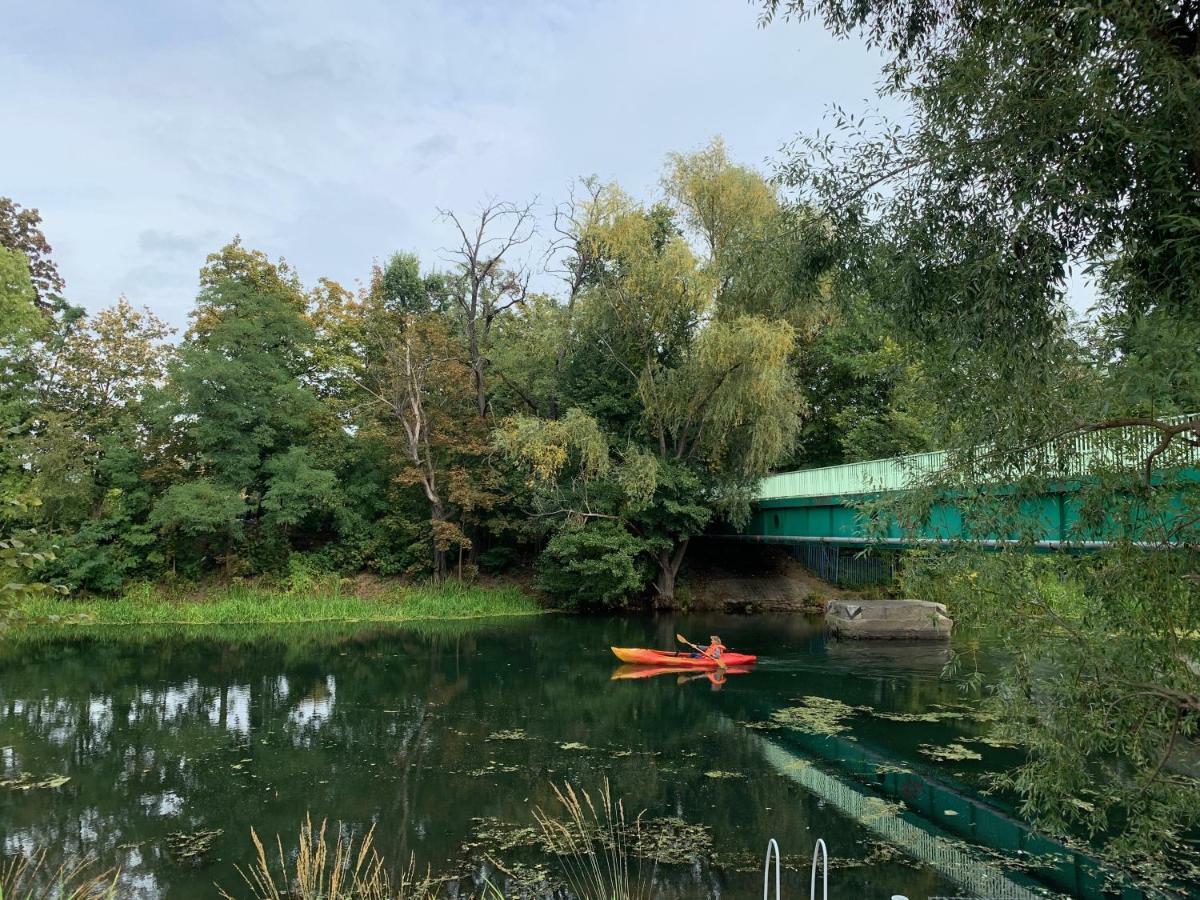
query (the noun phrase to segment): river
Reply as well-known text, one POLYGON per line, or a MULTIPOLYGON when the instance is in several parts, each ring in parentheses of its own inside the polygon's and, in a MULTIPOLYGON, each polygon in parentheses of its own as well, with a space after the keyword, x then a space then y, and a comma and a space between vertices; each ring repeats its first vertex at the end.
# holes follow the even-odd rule
POLYGON ((761 892, 761 857, 770 837, 784 849, 784 896, 807 896, 809 856, 818 837, 828 844, 834 897, 1039 896, 1048 890, 1099 897, 1099 875, 1082 859, 1032 835, 1001 801, 978 795, 985 773, 1014 764, 1019 750, 990 745, 974 699, 941 675, 948 650, 937 644, 839 644, 827 642, 819 620, 798 616, 704 616, 583 618, 563 615, 392 628, 350 626, 67 633, 28 635, 0 646, 0 783, 0 847, 7 853, 46 847, 53 856, 91 853, 122 870, 122 896, 179 900, 215 896, 215 885, 246 895, 236 868, 252 862, 251 830, 293 846, 302 818, 327 819, 359 834, 374 823, 378 848, 391 863, 415 863, 444 879, 441 897, 472 896, 486 877, 512 895, 544 893, 561 875, 561 862, 538 845, 532 810, 558 811, 551 784, 571 783, 596 795, 605 781, 652 838, 632 864, 661 898, 753 897, 761 892), (608 646, 671 646, 677 630, 700 642, 718 632, 729 646, 763 657, 750 673, 726 676, 623 678, 608 646), (953 759, 936 758, 947 746, 969 750, 953 759))

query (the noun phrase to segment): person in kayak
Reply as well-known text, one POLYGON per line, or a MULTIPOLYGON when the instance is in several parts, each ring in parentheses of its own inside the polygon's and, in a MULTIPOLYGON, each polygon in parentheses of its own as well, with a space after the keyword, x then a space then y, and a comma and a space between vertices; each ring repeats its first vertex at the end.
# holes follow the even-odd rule
POLYGON ((703 655, 716 661, 720 661, 722 658, 726 649, 719 636, 710 635, 710 645, 703 651, 703 655))

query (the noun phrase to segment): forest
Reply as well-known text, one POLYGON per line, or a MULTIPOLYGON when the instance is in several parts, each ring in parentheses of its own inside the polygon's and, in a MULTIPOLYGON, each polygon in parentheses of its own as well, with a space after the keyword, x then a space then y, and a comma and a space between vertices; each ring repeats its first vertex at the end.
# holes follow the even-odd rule
POLYGON ((208 256, 186 332, 177 336, 153 312, 123 299, 91 316, 68 300, 37 211, 4 199, 0 214, 4 269, 3 476, 6 527, 44 555, 32 577, 77 593, 116 594, 135 581, 229 579, 303 571, 445 579, 533 566, 547 594, 578 605, 623 605, 654 595, 670 602, 690 539, 718 518, 739 522, 758 479, 781 466, 818 465, 924 449, 930 442, 915 358, 872 314, 833 303, 827 273, 802 250, 808 213, 759 172, 730 160, 722 141, 666 160, 659 195, 644 201, 592 178, 579 181, 565 202, 548 210, 500 201, 442 216, 455 241, 434 264, 402 251, 364 265, 363 285, 353 290, 323 277, 306 283, 294 268, 234 239, 208 256))

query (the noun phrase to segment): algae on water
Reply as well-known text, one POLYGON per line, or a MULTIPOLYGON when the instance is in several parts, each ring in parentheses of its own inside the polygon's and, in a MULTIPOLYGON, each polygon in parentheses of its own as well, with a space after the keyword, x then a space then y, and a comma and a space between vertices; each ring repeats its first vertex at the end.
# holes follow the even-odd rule
POLYGON ((964 746, 960 743, 955 742, 945 746, 936 746, 925 744, 919 746, 920 752, 938 761, 958 761, 969 760, 973 761, 982 760, 982 755, 964 746))
POLYGON ((772 720, 779 725, 814 734, 833 735, 850 730, 843 720, 855 714, 856 709, 838 700, 817 696, 807 696, 800 698, 801 705, 779 709, 772 713, 772 720))

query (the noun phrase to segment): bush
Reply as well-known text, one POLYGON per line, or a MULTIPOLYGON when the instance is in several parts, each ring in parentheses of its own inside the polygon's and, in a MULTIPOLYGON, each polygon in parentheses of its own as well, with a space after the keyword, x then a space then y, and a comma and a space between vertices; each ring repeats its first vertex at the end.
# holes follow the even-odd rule
POLYGON ((567 524, 557 531, 539 558, 539 587, 571 608, 594 606, 612 607, 623 605, 631 597, 641 592, 649 577, 645 542, 630 533, 619 523, 609 520, 594 520, 585 524, 567 524))

